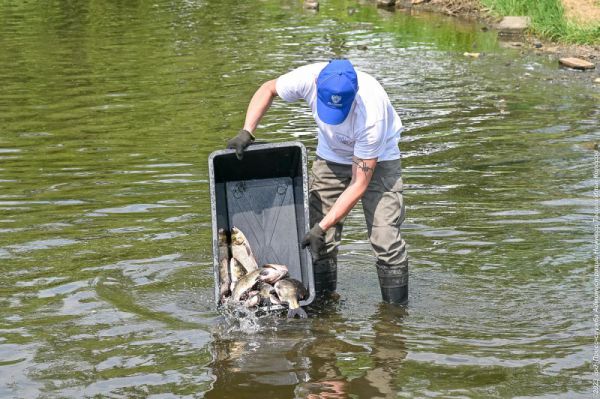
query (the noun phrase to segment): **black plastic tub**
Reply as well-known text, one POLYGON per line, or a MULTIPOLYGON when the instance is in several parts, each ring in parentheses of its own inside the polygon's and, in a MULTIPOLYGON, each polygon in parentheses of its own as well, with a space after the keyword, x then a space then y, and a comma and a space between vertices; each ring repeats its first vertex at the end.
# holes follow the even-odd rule
POLYGON ((301 281, 309 291, 309 299, 300 302, 301 307, 310 304, 315 296, 312 262, 308 249, 301 250, 300 242, 305 233, 309 229, 307 155, 305 147, 298 141, 272 144, 255 144, 247 148, 242 160, 238 160, 233 150, 218 150, 209 155, 209 170, 212 225, 212 240, 215 292, 215 303, 219 303, 219 269, 218 230, 222 228, 229 232, 234 225, 244 233, 257 259, 259 265, 270 263, 287 265, 291 277, 301 281))

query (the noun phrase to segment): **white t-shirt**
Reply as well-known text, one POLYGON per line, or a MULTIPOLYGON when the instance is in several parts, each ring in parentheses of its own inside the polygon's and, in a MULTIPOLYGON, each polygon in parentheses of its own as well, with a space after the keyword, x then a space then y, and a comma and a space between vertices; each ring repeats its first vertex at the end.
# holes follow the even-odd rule
POLYGON ((342 164, 352 164, 352 155, 364 159, 376 158, 380 161, 401 159, 398 144, 400 134, 403 129, 401 121, 382 86, 369 74, 357 70, 358 86, 358 91, 348 117, 340 125, 332 125, 322 122, 317 113, 317 95, 316 80, 320 72, 328 64, 324 62, 303 66, 279 77, 276 82, 276 89, 279 96, 284 100, 290 102, 302 99, 306 100, 311 108, 313 116, 318 126, 318 138, 317 155, 326 160, 342 164))

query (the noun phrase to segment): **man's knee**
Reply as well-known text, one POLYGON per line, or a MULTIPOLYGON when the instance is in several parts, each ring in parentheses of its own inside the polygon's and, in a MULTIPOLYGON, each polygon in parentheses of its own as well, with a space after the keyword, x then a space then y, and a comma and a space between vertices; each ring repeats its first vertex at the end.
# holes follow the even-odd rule
POLYGON ((370 239, 371 244, 377 258, 378 263, 392 266, 397 265, 401 265, 407 261, 407 256, 406 243, 402 238, 398 227, 394 226, 373 226, 371 230, 370 239))

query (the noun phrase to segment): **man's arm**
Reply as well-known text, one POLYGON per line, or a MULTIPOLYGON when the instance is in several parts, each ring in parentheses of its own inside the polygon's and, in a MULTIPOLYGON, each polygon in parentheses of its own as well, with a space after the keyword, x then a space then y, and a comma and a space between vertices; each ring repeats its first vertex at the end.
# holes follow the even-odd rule
POLYGON ((271 80, 262 84, 258 90, 256 91, 251 100, 247 109, 245 121, 243 129, 251 133, 253 133, 261 119, 269 108, 275 96, 277 96, 276 85, 276 80, 271 80))
POLYGON ((331 209, 319 223, 319 225, 324 231, 333 226, 346 216, 364 194, 373 175, 374 170, 377 164, 377 158, 371 159, 361 159, 353 156, 352 174, 352 178, 348 187, 344 190, 331 209))

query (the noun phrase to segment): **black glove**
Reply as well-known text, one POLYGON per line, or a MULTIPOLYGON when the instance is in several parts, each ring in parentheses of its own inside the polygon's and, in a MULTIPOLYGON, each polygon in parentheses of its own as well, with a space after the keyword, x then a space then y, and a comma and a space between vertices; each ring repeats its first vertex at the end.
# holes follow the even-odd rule
POLYGON ((325 248, 325 232, 319 225, 317 222, 311 229, 304 237, 301 243, 301 246, 303 249, 309 246, 313 259, 315 259, 324 252, 325 248))
POLYGON ((250 132, 244 129, 241 129, 236 136, 228 141, 227 146, 228 149, 235 149, 237 158, 240 160, 243 158, 243 152, 245 148, 249 146, 253 141, 254 143, 255 138, 250 132))

